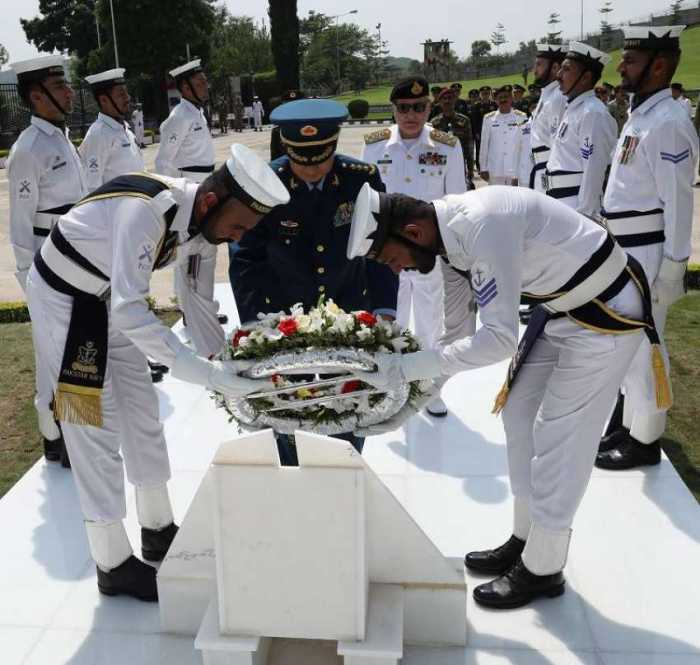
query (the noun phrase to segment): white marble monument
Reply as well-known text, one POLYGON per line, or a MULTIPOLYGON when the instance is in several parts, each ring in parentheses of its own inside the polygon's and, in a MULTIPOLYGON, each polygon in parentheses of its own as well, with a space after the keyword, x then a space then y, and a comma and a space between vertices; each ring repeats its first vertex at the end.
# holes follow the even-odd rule
POLYGON ((466 577, 445 558, 348 442, 298 431, 296 438, 299 467, 281 467, 272 431, 265 430, 221 444, 158 574, 161 621, 163 631, 194 636, 205 665, 265 665, 272 638, 337 641, 337 653, 349 665, 394 665, 403 655, 403 645, 464 646, 466 641, 466 577))

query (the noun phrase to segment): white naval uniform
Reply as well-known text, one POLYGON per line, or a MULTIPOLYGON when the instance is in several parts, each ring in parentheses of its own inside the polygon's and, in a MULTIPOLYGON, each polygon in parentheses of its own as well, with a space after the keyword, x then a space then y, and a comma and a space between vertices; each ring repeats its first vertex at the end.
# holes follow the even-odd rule
POLYGON ((531 148, 534 165, 534 172, 527 181, 519 183, 524 186, 528 186, 538 191, 544 192, 544 185, 542 177, 549 158, 552 144, 555 137, 566 108, 566 99, 559 89, 559 83, 555 80, 542 88, 540 98, 531 118, 531 148))
MULTIPOLYGON (((620 383, 639 346, 643 332, 612 336, 595 332, 565 317, 550 320, 524 363, 510 393, 502 414, 506 433, 511 487, 515 500, 514 534, 528 542, 522 558, 530 572, 541 575, 560 571, 565 564, 572 521, 591 474, 601 432, 620 383)), ((525 188, 492 187, 434 201, 440 229, 450 265, 462 271, 470 270, 482 324, 473 337, 460 339, 450 331, 450 311, 446 311, 446 338, 456 339, 439 350, 438 359, 443 376, 496 363, 514 355, 518 342, 518 309, 522 292, 543 295, 558 291, 606 240, 607 233, 597 224, 546 196, 525 188)), ((630 317, 641 317, 643 301, 631 283, 606 304, 618 313, 630 317)), ((445 299, 458 309, 454 321, 467 311, 459 292, 465 282, 446 266, 445 299)))
POLYGON ((142 154, 134 134, 129 128, 126 122, 121 122, 103 113, 99 113, 97 119, 90 127, 78 151, 84 166, 86 174, 88 190, 92 192, 104 183, 120 175, 128 173, 144 171, 145 167, 142 154))
POLYGON ((264 112, 264 110, 262 102, 258 100, 253 102, 252 108, 253 114, 254 126, 256 129, 262 127, 264 112))
POLYGON ((587 90, 568 103, 552 146, 546 169, 546 193, 592 219, 600 218, 605 175, 617 137, 617 125, 604 103, 597 98, 593 90, 587 90))
MULTIPOLYGON (((426 125, 416 140, 403 140, 396 124, 389 128, 370 134, 363 148, 361 159, 366 162, 376 164, 388 193, 402 193, 428 202, 448 194, 464 193, 467 189, 462 149, 457 139, 426 125)), ((409 328, 412 306, 414 316, 415 332, 425 349, 434 348, 442 332, 443 306, 442 276, 439 266, 425 276, 417 271, 401 271, 397 303, 397 320, 403 327, 409 328)))
POLYGON ((692 121, 693 115, 693 109, 691 100, 685 96, 681 96, 675 101, 679 103, 686 111, 688 115, 692 121))
POLYGON ((518 178, 520 163, 520 150, 521 138, 520 125, 527 121, 526 113, 513 108, 509 113, 502 113, 497 110, 484 115, 481 136, 479 161, 481 171, 489 173, 489 185, 511 184, 518 178))
MULTIPOLYGON (((174 204, 179 205, 169 230, 178 232, 180 244, 201 244, 206 242, 200 235, 188 241, 188 227, 197 186, 182 179, 162 178, 170 188, 151 199, 129 196, 120 196, 81 204, 60 219, 59 229, 73 248, 108 277, 111 295, 108 301, 108 357, 102 396, 103 427, 61 422, 84 517, 90 523, 111 524, 123 519, 126 512, 121 451, 124 456, 127 477, 137 488, 137 509, 140 523, 147 528, 161 528, 173 521, 165 484, 170 475, 167 450, 159 415, 158 399, 146 363, 146 355, 170 367, 184 346, 173 332, 159 321, 146 302, 154 263, 164 231, 163 213, 174 204), (149 494, 156 497, 155 504, 138 500, 149 494)), ((28 306, 33 319, 42 321, 44 325, 33 327, 39 359, 49 372, 53 385, 57 384, 74 298, 50 288, 33 264, 27 280, 28 306)), ((222 349, 224 337, 211 304, 193 298, 185 311, 190 326, 201 330, 202 342, 195 349, 202 356, 222 349)), ((72 263, 59 254, 50 238, 42 247, 42 258, 59 276, 79 272, 72 263)), ((99 293, 105 282, 95 277, 87 280, 91 293, 99 293)), ((208 280, 213 283, 213 263, 201 268, 209 271, 208 280)))
MULTIPOLYGON (((686 260, 691 252, 691 233, 693 217, 693 188, 695 164, 698 156, 698 136, 685 110, 673 100, 670 90, 666 89, 656 93, 632 110, 618 141, 605 194, 603 216, 607 218, 608 227, 625 249, 642 264, 652 289, 664 256, 677 262, 686 260), (637 236, 633 234, 654 233, 658 236, 637 236)), ((662 435, 665 428, 666 412, 656 407, 653 376, 648 361, 650 352, 648 342, 644 341, 623 385, 625 396, 625 412, 622 423, 630 429, 631 436, 642 443, 653 443, 662 435)), ((653 302, 653 313, 658 333, 662 336, 669 303, 653 302)))
POLYGON ((531 149, 532 133, 532 118, 529 119, 520 125, 520 135, 519 156, 518 171, 517 175, 518 181, 518 185, 522 187, 529 187, 531 176, 535 163, 531 149))
MULTIPOLYGON (((160 126, 161 140, 155 162, 156 173, 173 177, 184 177, 194 182, 202 182, 213 172, 215 165, 215 149, 208 125, 202 110, 183 97, 178 105, 174 107, 169 116, 160 126)), ((207 300, 211 300, 213 292, 213 283, 210 290, 207 282, 199 280, 197 266, 201 263, 216 262, 217 247, 206 242, 200 249, 199 253, 192 253, 194 247, 188 246, 179 251, 177 263, 174 269, 174 291, 179 303, 183 308, 187 305, 186 301, 194 292, 198 293, 207 300)), ((189 332, 189 319, 187 327, 189 332)))
MULTIPOLYGON (((22 132, 12 147, 7 166, 10 203, 10 240, 14 252, 17 269, 15 275, 22 289, 26 292, 26 280, 35 252, 39 250, 46 236, 67 206, 74 204, 87 193, 85 175, 79 156, 69 138, 68 130, 63 130, 43 119, 32 116, 30 126, 22 132)), ((58 439, 60 435, 49 406, 53 399, 53 386, 40 363, 36 361, 36 381, 37 391, 35 402, 41 434, 48 440, 58 439)))
POLYGON ((144 118, 143 111, 139 109, 135 109, 132 114, 132 121, 133 129, 137 144, 139 147, 144 144, 144 133, 145 129, 144 124, 144 118))

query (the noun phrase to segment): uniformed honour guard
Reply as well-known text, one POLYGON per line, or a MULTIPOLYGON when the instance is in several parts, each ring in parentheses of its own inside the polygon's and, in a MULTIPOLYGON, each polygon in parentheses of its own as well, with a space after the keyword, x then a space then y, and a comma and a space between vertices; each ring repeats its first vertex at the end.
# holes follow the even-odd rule
POLYGON ((126 173, 144 171, 145 167, 142 153, 136 138, 126 122, 130 100, 124 77, 124 68, 118 68, 85 77, 100 109, 97 120, 92 124, 79 148, 79 152, 86 172, 88 190, 92 191, 113 178, 126 173))
POLYGON ((522 112, 529 116, 529 104, 527 99, 525 99, 524 95, 526 91, 525 87, 519 84, 515 84, 512 86, 513 94, 513 108, 522 112))
POLYGON ((137 144, 142 150, 145 146, 145 133, 144 116, 141 103, 136 103, 136 106, 132 114, 132 125, 137 144))
MULTIPOLYGON (((17 75, 19 95, 31 111, 31 121, 12 146, 7 166, 10 216, 10 239, 16 262, 16 277, 23 291, 26 292, 26 280, 35 253, 41 246, 60 216, 87 193, 85 175, 79 155, 70 140, 66 121, 73 108, 74 92, 66 80, 63 56, 46 56, 14 63, 10 65, 17 75)), ((35 400, 39 429, 44 441, 44 453, 47 460, 56 461, 61 459, 64 466, 69 465, 59 428, 52 413, 53 387, 47 374, 37 358, 36 367, 36 395, 35 400)), ((35 359, 38 341, 35 337, 35 359)))
POLYGON ((692 102, 685 96, 684 92, 685 92, 683 84, 678 82, 675 82, 670 85, 673 99, 677 101, 686 111, 690 118, 692 119, 693 115, 692 102))
POLYGON ((610 56, 586 44, 571 41, 558 74, 560 89, 567 100, 567 105, 552 146, 545 173, 545 187, 547 195, 554 197, 592 219, 599 219, 602 202, 603 186, 617 134, 617 127, 606 106, 595 96, 594 88, 602 73, 604 67, 610 60, 610 56))
MULTIPOLYGON (((279 126, 274 125, 271 131, 270 142, 270 159, 275 160, 285 155, 286 153, 281 137, 279 126)), ((281 104, 302 99, 306 96, 299 90, 288 90, 282 95, 281 104)))
POLYGON ((458 93, 452 88, 445 88, 438 97, 438 101, 441 112, 431 120, 431 124, 434 128, 452 135, 458 138, 462 149, 467 176, 470 182, 474 175, 474 145, 471 122, 468 116, 456 111, 456 102, 458 93))
POLYGON ((532 169, 527 181, 519 183, 541 192, 545 191, 543 178, 553 142, 566 107, 566 98, 559 89, 558 73, 566 54, 566 47, 556 44, 542 44, 536 46, 537 50, 533 70, 536 85, 541 92, 534 111, 530 128, 530 147, 532 158, 532 169))
POLYGON ((608 105, 608 109, 617 124, 618 136, 620 135, 625 124, 629 116, 629 106, 630 106, 627 94, 622 86, 620 85, 615 87, 614 94, 614 98, 608 105))
MULTIPOLYGON (((603 216, 609 230, 628 253, 642 264, 651 287, 654 316, 659 332, 663 332, 668 308, 685 293, 684 279, 691 248, 694 166, 698 157, 698 137, 685 109, 673 100, 669 85, 681 57, 679 38, 684 26, 625 26, 622 62, 618 67, 624 91, 634 95, 629 118, 617 143, 604 200, 603 216)), ((659 440, 665 429, 667 411, 656 404, 654 388, 654 377, 647 364, 651 351, 648 343, 643 343, 622 385, 624 404, 622 421, 603 438, 596 464, 602 468, 616 470, 660 463, 659 440)))
MULTIPOLYGON (((362 160, 376 165, 388 192, 408 194, 426 200, 432 200, 448 194, 459 194, 467 191, 463 154, 458 138, 426 125, 430 110, 427 81, 418 75, 402 79, 393 87, 390 98, 397 124, 366 134, 362 160)), ((426 274, 416 271, 403 272, 399 279, 397 319, 403 327, 410 327, 412 310, 415 331, 424 348, 435 349, 442 332, 443 306, 443 292, 441 271, 437 268, 426 274)), ((426 407, 429 414, 440 418, 448 413, 442 398, 438 397, 426 407)))
MULTIPOLYGON (((428 270, 443 256, 450 264, 442 263, 446 295, 446 337, 468 311, 463 300, 465 278, 454 269, 470 273, 482 324, 472 338, 458 337, 441 348, 403 355, 376 354, 377 373, 361 373, 361 379, 381 389, 403 382, 426 378, 442 380, 457 373, 496 363, 513 356, 505 384, 496 399, 495 412, 502 411, 514 508, 512 535, 500 548, 467 553, 465 563, 470 570, 493 575, 496 579, 473 589, 476 602, 497 609, 515 608, 540 597, 555 597, 564 593, 564 576, 573 519, 590 477, 601 432, 612 400, 645 334, 657 344, 648 286, 641 266, 624 252, 604 228, 557 201, 526 188, 490 187, 429 202, 365 191, 356 205, 348 255, 372 257, 396 270, 415 269, 428 270), (519 345, 518 307, 522 296, 537 305, 519 345)), ((408 408, 388 423, 367 430, 372 433, 394 428, 412 413, 408 408)), ((668 399, 668 383, 662 366, 658 376, 660 394, 668 399)))
POLYGON ((483 119, 487 114, 497 110, 497 104, 491 99, 492 90, 490 86, 481 86, 479 89, 479 97, 472 106, 473 114, 470 118, 472 121, 472 130, 474 134, 475 142, 475 158, 477 171, 481 173, 480 156, 480 150, 483 119))
POLYGON ((517 185, 520 166, 521 125, 527 121, 527 115, 523 112, 513 108, 512 88, 509 84, 497 89, 496 96, 498 108, 485 116, 482 125, 480 152, 480 177, 491 185, 517 185))
POLYGON ((252 110, 253 112, 253 119, 254 131, 262 131, 262 127, 264 114, 264 108, 262 103, 259 98, 260 97, 255 96, 253 100, 252 110))
POLYGON ((468 115, 469 109, 469 105, 467 100, 461 98, 462 88, 462 84, 458 82, 455 82, 450 85, 450 88, 453 93, 454 97, 454 101, 455 111, 463 115, 468 115))
MULTIPOLYGON (((287 310, 300 302, 306 310, 316 305, 320 297, 331 299, 345 311, 367 310, 377 316, 396 318, 398 279, 388 268, 362 259, 348 260, 345 256, 354 202, 363 184, 368 183, 375 189, 384 189, 376 166, 336 153, 341 124, 347 117, 347 107, 331 100, 309 99, 289 102, 274 109, 270 120, 280 128, 280 135, 286 154, 269 164, 289 192, 290 202, 274 210, 253 230, 245 235, 231 261, 232 284, 241 321, 256 320, 257 314, 287 310)), ((283 465, 298 465, 293 438, 279 435, 277 443, 283 465)), ((348 433, 341 436, 361 452, 365 440, 348 433)))
POLYGON ((234 126, 234 132, 242 133, 244 127, 244 123, 245 109, 240 96, 236 96, 233 104, 234 126))
POLYGON ((147 300, 152 272, 171 263, 178 249, 190 244, 216 244, 239 238, 275 206, 288 202, 288 192, 267 165, 244 146, 234 145, 227 163, 199 185, 183 179, 137 174, 121 175, 91 193, 61 217, 37 255, 27 277, 27 296, 30 315, 43 325, 34 327, 38 360, 46 370, 55 393, 54 410, 72 460, 74 477, 100 592, 109 595, 123 594, 149 601, 157 600, 156 570, 135 557, 122 522, 125 516, 124 466, 128 480, 134 485, 143 559, 161 561, 177 531, 167 489, 170 470, 157 396, 149 378, 146 355, 170 367, 173 377, 237 397, 259 388, 272 388, 272 381, 255 382, 238 374, 248 365, 235 362, 215 362, 205 359, 223 348, 224 335, 211 309, 190 300, 185 313, 191 325, 210 332, 206 344, 190 349, 150 311, 147 300))

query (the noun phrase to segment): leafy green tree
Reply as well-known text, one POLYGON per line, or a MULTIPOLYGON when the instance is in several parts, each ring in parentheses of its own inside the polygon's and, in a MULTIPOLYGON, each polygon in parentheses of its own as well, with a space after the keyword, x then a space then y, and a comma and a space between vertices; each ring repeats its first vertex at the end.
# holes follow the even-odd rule
POLYGON ((669 9, 669 13, 671 17, 671 24, 676 24, 680 23, 681 16, 680 12, 683 4, 682 0, 675 0, 670 3, 669 9))
POLYGON ((478 60, 489 54, 491 51, 491 45, 488 41, 484 40, 477 40, 471 43, 471 59, 478 60))
POLYGON ((297 12, 297 0, 269 0, 268 14, 270 19, 270 26, 272 50, 278 82, 283 90, 299 89, 299 37, 300 27, 297 12))

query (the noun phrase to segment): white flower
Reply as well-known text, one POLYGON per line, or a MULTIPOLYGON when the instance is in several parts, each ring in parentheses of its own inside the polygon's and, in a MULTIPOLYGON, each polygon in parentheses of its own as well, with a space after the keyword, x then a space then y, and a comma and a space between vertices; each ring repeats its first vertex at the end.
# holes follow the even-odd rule
POLYGON ((353 328, 356 321, 352 315, 340 311, 335 318, 329 331, 342 334, 350 332, 353 328))
POLYGON ((392 339, 391 342, 393 348, 395 352, 400 352, 409 347, 409 343, 407 339, 403 336, 399 336, 399 337, 392 339))
POLYGON ((301 313, 294 316, 297 323, 298 332, 303 333, 308 333, 310 329, 311 323, 311 316, 301 313))
POLYGON ((246 337, 241 337, 238 342, 238 346, 239 348, 243 348, 248 346, 252 343, 251 342, 250 336, 244 336, 246 337))
POLYGON ((265 340, 276 341, 284 337, 283 333, 276 329, 266 329, 261 332, 265 340))
POLYGON ((299 316, 304 314, 304 310, 303 305, 302 303, 296 303, 291 307, 290 311, 291 315, 295 318, 299 316))
POLYGON ((366 326, 362 325, 359 331, 357 331, 356 335, 359 341, 367 341, 373 337, 373 331, 366 326))

